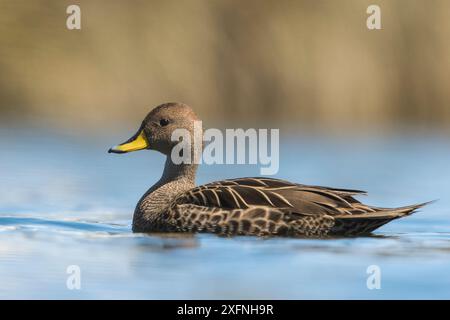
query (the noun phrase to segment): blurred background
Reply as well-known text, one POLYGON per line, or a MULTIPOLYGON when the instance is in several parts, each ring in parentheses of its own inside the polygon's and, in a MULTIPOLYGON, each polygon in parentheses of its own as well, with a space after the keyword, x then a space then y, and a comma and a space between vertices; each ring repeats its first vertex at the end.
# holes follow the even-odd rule
MULTIPOLYGON (((271 299, 322 298, 387 299, 450 298, 450 196, 450 141, 450 1, 444 0, 244 0, 123 1, 113 0, 0 0, 0 298, 85 298, 271 299), (206 128, 280 128, 280 169, 275 177, 301 183, 367 190, 370 196, 359 200, 381 207, 393 207, 439 199, 418 213, 380 228, 373 237, 328 240, 223 238, 207 235, 172 237, 131 233, 133 209, 141 196, 161 175, 164 159, 160 153, 143 151, 119 156, 105 153, 110 147, 127 139, 136 131, 145 114, 155 106, 168 101, 180 101, 193 106, 206 128), (375 264, 382 268, 382 290, 367 290, 367 266, 375 264), (67 265, 78 265, 82 272, 82 290, 67 290, 67 265), (67 7, 73 4, 81 6, 81 30, 66 29, 67 7), (368 5, 380 5, 382 30, 367 30, 368 5)), ((259 165, 203 165, 198 169, 197 184, 221 179, 260 175, 259 165)))
POLYGON ((109 126, 137 124, 151 107, 167 101, 182 101, 192 106, 210 126, 225 125, 235 127, 239 125, 301 128, 329 131, 381 131, 413 126, 414 130, 448 130, 450 122, 450 1, 400 0, 376 1, 382 12, 382 30, 367 30, 367 7, 375 1, 355 0, 329 1, 259 0, 237 1, 233 0, 147 1, 92 0, 86 1, 0 0, 0 119, 9 124, 16 122, 48 126, 58 126, 77 131, 105 129, 109 126), (74 3, 81 7, 82 30, 66 29, 66 7, 74 3))

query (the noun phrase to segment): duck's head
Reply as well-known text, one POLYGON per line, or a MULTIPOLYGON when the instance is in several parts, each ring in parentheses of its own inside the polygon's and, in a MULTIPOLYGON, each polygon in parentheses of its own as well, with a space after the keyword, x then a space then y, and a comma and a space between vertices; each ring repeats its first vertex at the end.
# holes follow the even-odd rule
POLYGON ((145 118, 136 134, 125 142, 109 149, 108 153, 124 153, 146 149, 159 151, 164 154, 169 155, 172 149, 179 141, 172 141, 172 133, 177 129, 186 129, 192 134, 194 130, 194 122, 198 119, 191 107, 182 103, 167 103, 158 106, 151 110, 145 118))

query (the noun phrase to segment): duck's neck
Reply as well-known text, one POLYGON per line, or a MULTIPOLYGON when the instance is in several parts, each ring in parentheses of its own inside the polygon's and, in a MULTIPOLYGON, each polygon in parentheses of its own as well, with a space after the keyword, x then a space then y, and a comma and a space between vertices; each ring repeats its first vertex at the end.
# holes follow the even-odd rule
POLYGON ((137 204, 133 219, 133 231, 139 231, 142 229, 148 229, 147 225, 154 223, 157 218, 164 212, 165 212, 177 195, 190 189, 195 186, 195 178, 198 165, 196 164, 174 164, 169 155, 166 160, 164 170, 162 175, 158 182, 153 185, 144 195, 137 204))
POLYGON ((163 173, 160 179, 156 184, 162 185, 176 181, 181 179, 189 181, 195 184, 195 178, 198 165, 196 164, 174 164, 170 156, 167 156, 163 173))

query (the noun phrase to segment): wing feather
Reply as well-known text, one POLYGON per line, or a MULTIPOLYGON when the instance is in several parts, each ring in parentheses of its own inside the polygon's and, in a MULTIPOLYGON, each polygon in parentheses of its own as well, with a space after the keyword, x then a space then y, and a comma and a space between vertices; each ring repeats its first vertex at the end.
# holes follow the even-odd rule
POLYGON ((305 215, 325 214, 332 215, 342 215, 361 214, 378 211, 377 209, 363 204, 352 196, 365 194, 365 191, 347 189, 331 188, 319 186, 314 186, 292 183, 284 180, 269 178, 248 177, 246 178, 230 179, 209 183, 192 189, 188 192, 182 194, 177 198, 177 203, 192 204, 208 207, 216 207, 228 209, 244 209, 257 206, 261 207, 275 208, 286 211, 299 213, 305 215))

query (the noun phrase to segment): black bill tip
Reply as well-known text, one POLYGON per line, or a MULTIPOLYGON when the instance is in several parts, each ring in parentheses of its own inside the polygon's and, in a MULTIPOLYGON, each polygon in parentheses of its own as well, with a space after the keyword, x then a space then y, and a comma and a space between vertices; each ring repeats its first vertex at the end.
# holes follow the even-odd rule
POLYGON ((113 153, 120 154, 127 153, 125 152, 114 148, 110 148, 108 151, 108 153, 113 153))

